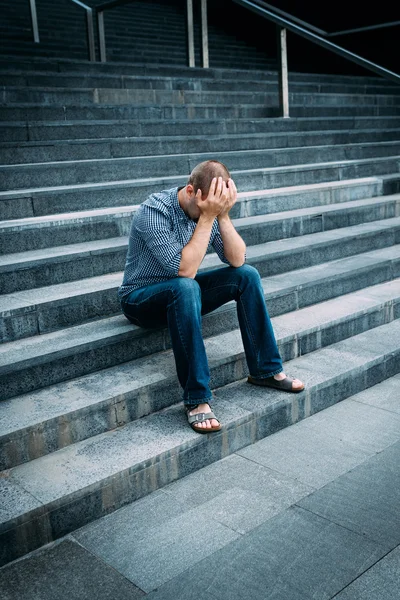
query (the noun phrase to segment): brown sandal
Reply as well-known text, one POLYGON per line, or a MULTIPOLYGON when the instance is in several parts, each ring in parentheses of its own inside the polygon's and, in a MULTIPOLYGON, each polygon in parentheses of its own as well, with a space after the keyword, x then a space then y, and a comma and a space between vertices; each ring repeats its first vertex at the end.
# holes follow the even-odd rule
POLYGON ((218 420, 212 410, 207 413, 198 413, 193 415, 189 415, 190 411, 197 408, 198 404, 187 408, 186 411, 188 422, 193 430, 199 433, 209 433, 221 430, 221 423, 217 427, 205 428, 198 428, 194 425, 197 423, 202 423, 210 419, 214 419, 218 420))
POLYGON ((248 382, 254 385, 262 386, 280 390, 294 393, 298 393, 304 390, 305 386, 301 388, 293 388, 293 378, 287 377, 282 380, 277 380, 273 377, 263 378, 256 379, 251 376, 248 377, 248 382))

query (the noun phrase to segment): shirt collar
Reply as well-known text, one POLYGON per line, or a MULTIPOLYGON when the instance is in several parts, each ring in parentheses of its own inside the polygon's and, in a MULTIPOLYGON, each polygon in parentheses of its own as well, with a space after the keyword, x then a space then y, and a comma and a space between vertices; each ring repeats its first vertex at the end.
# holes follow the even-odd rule
POLYGON ((173 197, 173 204, 176 212, 179 219, 183 221, 192 221, 192 220, 184 211, 180 205, 178 197, 178 191, 184 187, 184 186, 177 188, 174 190, 173 197))

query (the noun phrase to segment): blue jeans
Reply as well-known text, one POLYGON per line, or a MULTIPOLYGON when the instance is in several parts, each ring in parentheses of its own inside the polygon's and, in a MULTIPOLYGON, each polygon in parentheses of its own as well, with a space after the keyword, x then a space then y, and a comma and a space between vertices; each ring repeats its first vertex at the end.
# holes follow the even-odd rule
POLYGON ((184 391, 183 398, 184 403, 189 406, 209 401, 213 397, 209 386, 210 378, 209 368, 201 328, 201 317, 233 299, 237 302, 237 312, 249 373, 256 378, 264 378, 272 376, 284 370, 269 315, 267 311, 259 273, 254 267, 247 265, 238 268, 226 267, 198 274, 195 279, 179 277, 144 287, 133 291, 121 301, 121 305, 125 316, 133 323, 144 328, 156 328, 168 326, 172 343, 178 378, 184 391))

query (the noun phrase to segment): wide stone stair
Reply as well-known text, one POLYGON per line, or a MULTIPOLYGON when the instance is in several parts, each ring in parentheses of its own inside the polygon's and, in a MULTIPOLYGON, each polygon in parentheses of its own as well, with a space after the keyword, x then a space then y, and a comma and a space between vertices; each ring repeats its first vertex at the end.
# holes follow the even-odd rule
MULTIPOLYGON (((278 119, 277 74, 271 71, 217 69, 203 70, 175 66, 117 63, 102 65, 79 60, 0 58, 0 340, 0 427, 1 565, 8 562, 166 484, 400 372, 400 87, 377 78, 290 73, 291 119, 278 119), (130 223, 137 207, 151 192, 184 184, 191 169, 205 158, 218 158, 228 166, 240 192, 231 217, 247 244, 247 262, 258 267, 286 371, 304 380, 308 388, 296 396, 249 386, 234 303, 204 317, 204 332, 215 394, 214 409, 224 425, 220 433, 201 437, 188 427, 182 408, 169 337, 165 330, 145 331, 130 324, 120 312, 116 292, 122 280, 130 223)), ((211 269, 220 265, 215 253, 207 254, 200 269, 211 269)))
MULTIPOLYGON (((108 61, 187 65, 186 0, 136 0, 130 4, 105 11, 105 29, 108 61)), ((14 0, 2 8, 0 26, 0 54, 15 56, 57 57, 87 59, 88 55, 85 11, 70 0, 36 0, 40 44, 33 43, 29 6, 27 0, 14 0)), ((250 42, 223 28, 219 14, 213 18, 213 5, 209 2, 209 58, 211 67, 230 67, 252 69, 261 69, 276 64, 276 56, 267 56, 264 46, 259 37, 253 35, 250 42)), ((195 61, 197 65, 201 65, 201 39, 199 6, 194 2, 195 61)), ((92 8, 104 4, 104 0, 88 0, 84 3, 92 8)), ((95 17, 96 50, 99 54, 95 17)), ((236 8, 234 4, 230 12, 236 8)))

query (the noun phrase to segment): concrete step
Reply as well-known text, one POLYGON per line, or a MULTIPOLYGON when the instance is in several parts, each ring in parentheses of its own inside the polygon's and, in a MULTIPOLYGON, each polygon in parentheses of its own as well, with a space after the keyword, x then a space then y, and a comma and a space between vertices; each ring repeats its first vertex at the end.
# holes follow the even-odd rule
MULTIPOLYGON (((209 152, 205 153, 165 155, 103 159, 79 160, 11 165, 0 165, 0 190, 4 191, 40 187, 74 185, 81 183, 88 183, 126 180, 135 174, 135 179, 162 177, 166 173, 174 173, 176 178, 187 174, 198 163, 209 158, 209 152)), ((213 157, 227 165, 231 171, 266 168, 274 168, 298 164, 300 159, 303 165, 310 164, 320 161, 327 163, 339 161, 386 158, 400 154, 400 141, 353 144, 350 147, 346 144, 310 146, 311 147, 272 149, 214 152, 213 157)))
MULTIPOLYGON (((38 334, 42 334, 65 327, 73 326, 86 321, 118 313, 120 309, 116 294, 118 285, 122 282, 122 273, 80 279, 78 287, 75 282, 56 284, 52 286, 0 295, 0 342, 8 342, 38 334)), ((259 243, 264 239, 261 235, 265 235, 260 221, 268 232, 268 240, 278 239, 323 229, 329 230, 335 227, 371 220, 373 218, 399 215, 399 197, 389 200, 386 205, 374 199, 370 202, 352 202, 352 208, 346 203, 343 214, 340 204, 325 211, 322 206, 313 211, 305 210, 289 211, 286 220, 274 214, 268 223, 258 217, 251 219, 239 219, 235 222, 244 238, 251 221, 256 221, 253 225, 255 231, 248 234, 259 243), (320 218, 321 222, 315 225, 315 218, 320 218), (296 219, 303 219, 296 223, 296 219)), ((126 225, 129 229, 130 217, 126 225)))
MULTIPOLYGON (((155 104, 159 105, 203 103, 218 104, 240 103, 245 104, 263 104, 267 106, 275 106, 279 103, 277 91, 272 93, 268 90, 263 92, 241 91, 231 91, 227 88, 224 92, 218 91, 192 90, 124 89, 114 89, 95 87, 91 88, 35 87, 16 86, 3 87, 0 92, 0 103, 7 104, 33 102, 47 104, 73 104, 80 103, 111 104, 155 104)), ((289 100, 293 105, 304 106, 366 106, 370 105, 399 107, 400 103, 399 94, 384 93, 380 94, 332 93, 319 93, 313 94, 297 92, 289 92, 289 100)))
MULTIPOLYGON (((400 319, 393 321, 293 360, 286 367, 288 371, 305 380, 308 390, 295 396, 251 386, 243 381, 231 386, 216 390, 216 409, 223 425, 221 432, 201 437, 188 427, 181 405, 175 405, 127 424, 113 431, 102 433, 7 471, 7 477, 2 477, 3 497, 5 509, 1 528, 2 540, 1 565, 151 492, 280 429, 319 411, 398 373, 400 366, 400 319)), ((237 335, 232 332, 219 337, 218 343, 208 345, 210 364, 222 366, 227 356, 237 349, 236 378, 244 377, 246 370, 237 335)))
POLYGON ((110 138, 170 136, 187 136, 201 133, 205 135, 233 135, 270 134, 281 133, 290 134, 311 131, 344 131, 344 133, 369 130, 394 130, 400 128, 400 117, 361 117, 357 119, 350 117, 320 119, 312 118, 272 119, 224 119, 220 120, 202 119, 182 121, 170 120, 165 121, 155 120, 140 121, 124 120, 97 120, 33 122, 0 122, 0 139, 6 142, 26 142, 60 140, 110 138))
MULTIPOLYGON (((107 59, 130 62, 147 62, 157 64, 178 64, 187 65, 187 43, 183 40, 179 43, 160 43, 154 40, 152 44, 145 47, 121 36, 117 44, 113 47, 108 42, 107 47, 107 59)), ((64 40, 53 38, 41 39, 41 45, 35 45, 32 39, 6 40, 0 46, 1 54, 10 53, 17 56, 41 56, 85 58, 88 54, 86 38, 82 33, 76 33, 69 31, 70 38, 76 38, 71 44, 66 45, 64 40)), ((209 49, 210 63, 212 67, 226 67, 233 68, 237 65, 241 68, 254 68, 259 69, 271 67, 271 63, 275 63, 274 56, 270 56, 265 53, 240 46, 233 48, 220 48, 210 44, 209 49)), ((200 50, 196 49, 197 64, 201 64, 200 50)))
MULTIPOLYGON (((97 120, 101 119, 110 120, 151 120, 155 119, 166 120, 215 119, 255 119, 280 117, 277 102, 274 106, 267 106, 263 104, 233 104, 229 105, 201 104, 146 105, 99 105, 91 103, 87 104, 82 102, 77 106, 53 105, 45 106, 40 103, 14 103, 8 106, 0 106, 0 121, 39 121, 46 120, 50 121, 97 120)), ((342 117, 346 118, 373 117, 395 117, 400 115, 400 109, 396 106, 381 106, 373 103, 369 105, 333 106, 290 105, 290 116, 297 118, 311 118, 342 117)))
MULTIPOLYGON (((32 338, 0 344, 0 366, 2 399, 8 398, 98 370, 162 350, 170 345, 168 337, 162 332, 145 332, 133 326, 122 316, 105 318, 58 331, 36 335, 35 324, 40 329, 46 321, 50 323, 64 315, 66 320, 78 322, 82 318, 98 318, 100 303, 104 315, 107 300, 113 314, 119 311, 115 290, 122 280, 122 272, 117 274, 79 281, 79 286, 66 285, 45 289, 44 294, 36 296, 37 304, 27 292, 25 303, 21 296, 8 303, 14 328, 32 326, 32 338)), ((373 250, 367 250, 361 254, 351 254, 342 259, 330 255, 325 263, 321 257, 312 267, 299 268, 295 261, 291 264, 281 260, 275 276, 270 275, 268 268, 260 272, 262 276, 267 278, 264 287, 271 315, 279 314, 360 289, 373 283, 385 282, 400 276, 400 262, 399 245, 373 250)), ((230 330, 234 324, 232 312, 224 309, 204 319, 205 335, 210 335, 230 330)), ((257 266, 257 262, 249 260, 250 264, 257 266)))
MULTIPOLYGON (((115 61, 111 63, 90 62, 87 60, 43 58, 38 57, 32 58, 19 58, 8 54, 8 56, 0 56, 0 69, 4 71, 19 72, 40 71, 66 73, 75 73, 79 71, 88 74, 94 73, 103 74, 108 73, 135 76, 145 75, 150 76, 179 77, 224 78, 242 80, 251 79, 264 80, 273 77, 277 80, 277 70, 242 70, 237 68, 231 69, 204 69, 200 67, 190 68, 184 65, 178 67, 153 64, 153 65, 134 63, 129 64, 125 62, 119 63, 115 61)), ((378 76, 370 75, 362 76, 316 73, 304 73, 289 71, 289 81, 295 81, 343 83, 366 85, 393 86, 393 83, 378 76)))
MULTIPOLYGON (((40 334, 41 335, 65 327, 75 326, 82 323, 120 313, 120 308, 117 296, 117 289, 122 280, 122 272, 114 273, 81 279, 78 286, 75 281, 71 282, 58 284, 0 296, 0 340, 4 343, 40 334)), ((388 256, 397 261, 397 248, 391 247, 387 249, 377 250, 377 261, 383 260, 381 275, 376 272, 378 268, 374 262, 370 263, 370 253, 367 258, 371 269, 371 277, 375 281, 382 281, 393 272, 387 269, 386 261, 388 256)), ((359 286, 358 273, 353 273, 359 254, 354 260, 342 259, 335 259, 344 261, 343 277, 347 278, 348 267, 355 281, 354 285, 359 286)), ((226 323, 221 322, 220 326, 228 327, 226 323)), ((271 308, 275 315, 275 305, 271 308)), ((365 256, 361 260, 362 267, 365 256)))
POLYGON ((155 137, 131 137, 90 140, 79 140, 12 142, 0 142, 0 164, 8 164, 37 163, 76 160, 105 159, 125 157, 134 157, 201 152, 209 153, 288 148, 293 147, 348 145, 400 141, 400 129, 390 129, 345 131, 300 132, 265 134, 246 134, 216 135, 204 134, 201 125, 196 133, 194 127, 191 135, 155 137))
MULTIPOLYGON (((137 180, 133 179, 98 183, 64 186, 53 186, 46 188, 29 188, 21 190, 0 192, 0 213, 2 219, 12 219, 30 216, 38 216, 55 214, 63 212, 79 211, 84 205, 87 209, 136 204, 141 202, 156 189, 166 189, 178 185, 186 185, 187 175, 183 176, 170 176, 137 180)), ((253 169, 238 171, 231 170, 231 173, 239 189, 247 191, 269 190, 275 195, 277 188, 287 188, 286 192, 295 201, 292 193, 298 185, 336 184, 340 186, 339 182, 361 178, 360 185, 367 184, 364 197, 370 197, 370 183, 363 180, 372 175, 381 176, 374 182, 378 184, 376 195, 400 192, 398 187, 399 177, 395 174, 399 172, 400 159, 397 155, 393 157, 321 163, 264 169, 253 169)), ((359 199, 364 196, 362 192, 348 199, 359 199)), ((332 196, 332 200, 337 202, 341 192, 338 196, 332 196)), ((320 203, 315 198, 312 205, 320 203)), ((291 204, 294 209, 297 204, 291 204)))
MULTIPOLYGON (((81 37, 81 41, 70 47, 63 45, 56 41, 48 41, 38 46, 33 41, 23 40, 0 46, 0 55, 10 54, 16 57, 25 58, 38 57, 60 59, 72 58, 78 60, 87 58, 88 52, 85 38, 81 37)), ((180 48, 173 50, 169 47, 168 52, 162 54, 162 49, 155 46, 154 50, 149 49, 145 51, 136 49, 126 45, 124 49, 107 46, 107 61, 113 61, 129 63, 186 67, 188 63, 186 47, 183 43, 180 48)), ((236 57, 232 57, 231 50, 221 53, 211 48, 209 52, 210 64, 212 68, 228 68, 233 70, 236 66, 240 69, 255 70, 270 69, 276 66, 275 58, 263 54, 249 55, 245 50, 243 55, 239 50, 236 57)), ((196 51, 196 64, 201 65, 200 52, 196 51)), ((71 37, 75 37, 72 32, 71 37)))
MULTIPOLYGON (((125 89, 217 91, 226 92, 227 88, 231 91, 243 91, 243 81, 232 76, 232 80, 226 77, 217 79, 216 77, 174 77, 125 75, 115 74, 60 73, 32 72, 19 71, 12 73, 0 69, 0 85, 5 87, 12 86, 24 87, 91 88, 102 88, 125 89)), ((296 80, 290 80, 290 92, 295 93, 368 94, 400 94, 400 86, 393 83, 392 85, 366 84, 354 82, 311 82, 296 80)), ((271 78, 257 79, 246 79, 246 91, 263 92, 277 92, 278 81, 276 75, 271 73, 271 78)))
MULTIPOLYGON (((280 203, 279 210, 284 213, 271 214, 274 195, 260 191, 252 195, 241 193, 235 206, 231 213, 235 224, 248 244, 260 243, 273 240, 367 222, 385 219, 400 215, 400 194, 346 201, 343 193, 339 204, 322 205, 329 197, 324 191, 332 191, 333 186, 322 185, 313 187, 314 197, 320 192, 322 197, 318 206, 296 209, 291 208, 293 192, 298 197, 303 190, 290 190, 288 197, 279 190, 274 199, 280 203)), ((9 253, 18 248, 19 253, 68 244, 72 238, 77 243, 111 238, 128 235, 132 219, 138 205, 103 209, 50 216, 36 217, 0 222, 0 255, 9 253)), ((356 186, 350 187, 349 195, 358 191, 356 186)), ((307 202, 307 193, 311 190, 304 190, 303 202, 307 202)), ((347 189, 342 185, 339 189, 343 192, 347 189)), ((371 181, 371 193, 375 186, 371 181)))
MULTIPOLYGON (((124 266, 127 249, 127 237, 119 237, 24 252, 9 254, 0 257, 0 287, 4 294, 71 281, 76 281, 82 278, 120 271, 124 266)), ((299 268, 365 251, 371 247, 377 248, 390 246, 400 242, 400 217, 395 217, 384 220, 347 227, 340 230, 328 231, 280 240, 278 252, 276 242, 267 242, 257 243, 257 239, 263 238, 262 227, 257 231, 252 230, 252 225, 239 227, 245 241, 256 244, 247 248, 248 261, 255 264, 263 276, 268 268, 269 274, 276 273, 278 268, 299 268), (269 264, 273 255, 275 264, 269 264), (307 243, 309 247, 305 250, 307 243)), ((214 253, 204 258, 204 267, 213 268, 218 264, 218 259, 214 253)), ((317 215, 316 222, 321 221, 321 217, 317 215)))
MULTIPOLYGON (((101 371, 95 376, 86 376, 8 400, 1 401, 0 439, 3 450, 0 459, 0 469, 8 469, 58 450, 69 445, 110 430, 174 404, 180 395, 175 374, 172 351, 132 361, 128 364, 101 371)), ((273 323, 283 361, 288 361, 368 330, 394 321, 400 314, 400 279, 374 286, 274 318, 273 323)), ((233 338, 236 353, 225 357, 225 367, 238 359, 237 349, 240 344, 240 334, 236 329, 230 337, 225 333, 209 338, 208 347, 220 346, 218 338, 233 338)), ((218 365, 212 370, 213 386, 218 387, 232 382, 232 373, 218 373, 218 365)))

